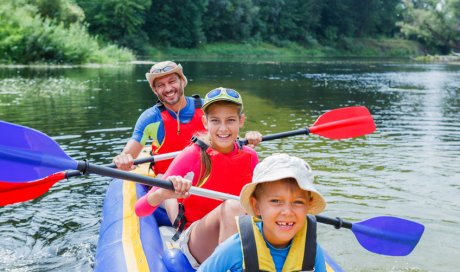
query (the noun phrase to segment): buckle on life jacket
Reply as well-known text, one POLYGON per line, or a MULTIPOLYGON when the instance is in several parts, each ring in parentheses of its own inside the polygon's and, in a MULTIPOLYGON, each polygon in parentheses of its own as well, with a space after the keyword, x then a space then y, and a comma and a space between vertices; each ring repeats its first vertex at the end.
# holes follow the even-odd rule
POLYGON ((244 145, 245 145, 244 141, 242 140, 238 137, 236 140, 236 141, 238 148, 238 149, 242 150, 244 145))
POLYGON ((179 203, 178 210, 178 214, 174 222, 173 227, 176 228, 176 232, 172 238, 170 238, 174 241, 177 241, 185 227, 186 223, 185 210, 184 205, 181 203, 179 203))
POLYGON ((199 137, 193 136, 191 139, 191 141, 199 146, 201 150, 205 151, 207 150, 209 146, 204 142, 199 139, 197 138, 199 137))
POLYGON ((202 101, 199 95, 197 94, 193 94, 192 97, 194 98, 195 104, 195 109, 201 108, 203 103, 202 102, 202 101))
MULTIPOLYGON (((155 161, 151 161, 148 168, 148 173, 149 175, 151 170, 154 171, 154 169, 155 161)), ((154 155, 152 150, 151 149, 149 153, 151 157, 152 156, 154 155)))

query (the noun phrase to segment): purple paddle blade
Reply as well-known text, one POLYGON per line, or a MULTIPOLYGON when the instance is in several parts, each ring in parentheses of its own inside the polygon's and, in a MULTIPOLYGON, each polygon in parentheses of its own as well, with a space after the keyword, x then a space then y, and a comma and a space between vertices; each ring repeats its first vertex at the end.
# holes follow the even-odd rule
POLYGON ((379 254, 393 256, 405 256, 411 253, 419 241, 424 231, 424 225, 408 220, 395 217, 383 216, 376 217, 357 223, 353 223, 352 230, 360 244, 369 251, 379 254))
POLYGON ((45 134, 39 131, 26 127, 2 121, 0 121, 0 181, 15 182, 25 182, 39 179, 64 170, 77 169, 77 162, 68 156, 55 141, 45 134))

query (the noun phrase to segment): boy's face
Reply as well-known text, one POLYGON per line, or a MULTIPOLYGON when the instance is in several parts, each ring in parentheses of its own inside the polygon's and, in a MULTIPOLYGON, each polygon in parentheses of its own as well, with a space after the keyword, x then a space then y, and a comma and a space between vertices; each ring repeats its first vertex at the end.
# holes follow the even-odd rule
POLYGON ((251 204, 256 214, 262 218, 263 222, 263 233, 268 242, 272 245, 279 248, 287 246, 293 238, 302 228, 306 222, 306 215, 310 202, 307 198, 307 194, 297 186, 293 186, 283 181, 276 181, 265 184, 257 200, 251 196, 251 204))

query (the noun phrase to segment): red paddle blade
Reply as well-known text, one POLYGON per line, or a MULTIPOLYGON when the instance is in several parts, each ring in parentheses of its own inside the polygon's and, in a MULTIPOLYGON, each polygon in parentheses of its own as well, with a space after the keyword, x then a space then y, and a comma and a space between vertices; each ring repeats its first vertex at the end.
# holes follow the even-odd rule
POLYGON ((363 106, 354 106, 352 107, 348 107, 335 109, 325 113, 318 118, 311 128, 309 128, 310 133, 316 134, 325 137, 338 140, 341 139, 352 138, 362 136, 374 132, 376 128, 373 118, 367 108, 363 106))
POLYGON ((0 206, 4 206, 20 202, 31 200, 40 196, 47 192, 49 188, 59 181, 66 178, 65 172, 58 172, 40 180, 22 183, 0 181, 0 206))

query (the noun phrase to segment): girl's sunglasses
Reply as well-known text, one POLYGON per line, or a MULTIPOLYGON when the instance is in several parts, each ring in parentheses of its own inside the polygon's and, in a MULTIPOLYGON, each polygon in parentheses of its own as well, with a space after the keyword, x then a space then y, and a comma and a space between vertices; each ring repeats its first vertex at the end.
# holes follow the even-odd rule
POLYGON ((204 102, 202 107, 203 111, 208 106, 214 102, 223 100, 224 101, 229 101, 235 103, 239 105, 243 105, 243 103, 241 95, 236 91, 232 89, 222 88, 224 87, 220 87, 215 89, 214 89, 207 93, 204 99, 204 102))
POLYGON ((226 95, 233 98, 238 99, 240 98, 240 94, 236 91, 232 89, 228 89, 224 88, 220 87, 222 88, 218 88, 211 91, 205 96, 205 99, 209 99, 216 98, 216 97, 226 95))

